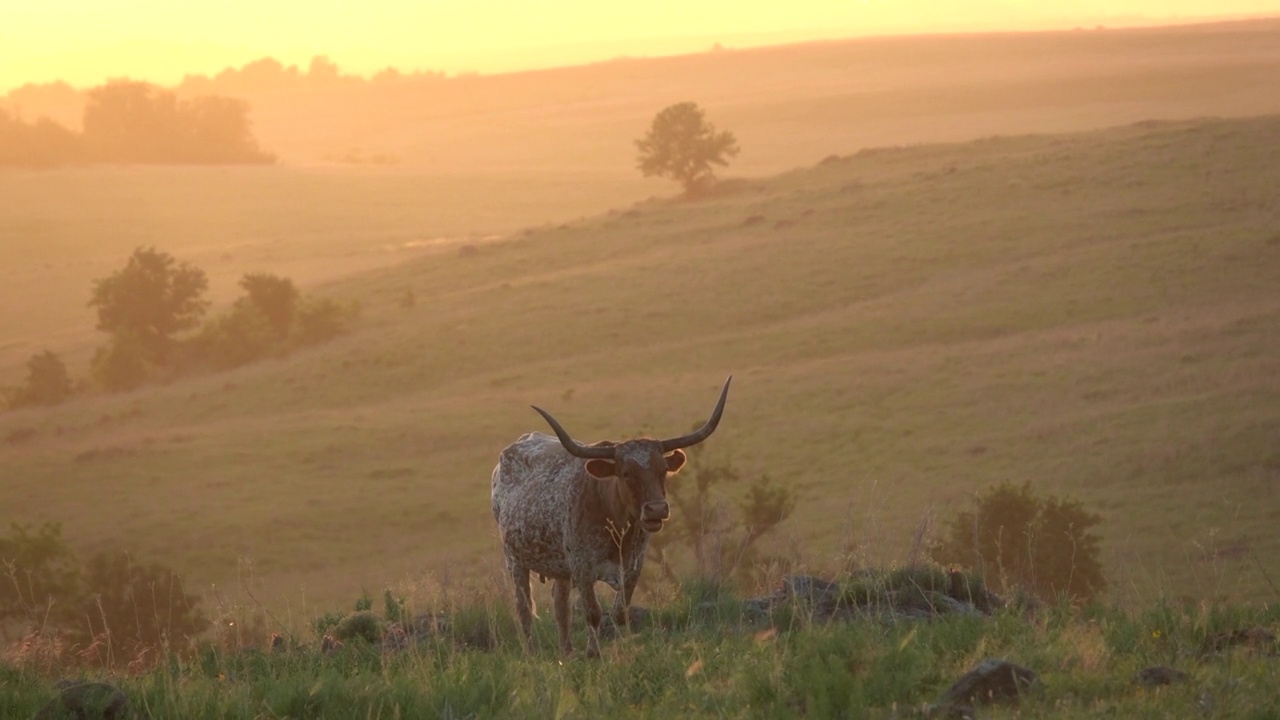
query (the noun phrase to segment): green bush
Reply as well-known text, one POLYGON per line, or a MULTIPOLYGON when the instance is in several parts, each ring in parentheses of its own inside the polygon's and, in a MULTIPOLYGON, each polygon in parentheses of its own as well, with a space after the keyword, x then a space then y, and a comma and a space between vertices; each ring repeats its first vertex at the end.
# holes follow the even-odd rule
POLYGON ((105 635, 112 650, 124 651, 124 657, 113 653, 112 659, 119 660, 144 648, 163 648, 176 652, 187 650, 196 637, 208 628, 209 623, 199 608, 200 598, 185 592, 181 578, 176 572, 160 564, 136 565, 126 552, 103 552, 94 556, 85 567, 82 601, 80 606, 82 623, 75 633, 83 643, 105 635))
POLYGON ((736 514, 721 498, 720 488, 740 487, 748 481, 731 463, 710 460, 696 447, 686 451, 689 456, 688 468, 668 484, 667 497, 672 507, 672 520, 667 529, 651 537, 648 551, 667 579, 676 582, 675 563, 679 554, 691 555, 694 575, 716 584, 722 584, 737 576, 740 581, 749 582, 754 571, 765 564, 756 547, 756 542, 791 516, 797 502, 794 489, 774 483, 766 474, 752 478, 736 506, 736 514))
POLYGON ((929 553, 939 563, 973 568, 979 571, 988 586, 1000 593, 1023 587, 1046 601, 1064 596, 1084 601, 1096 598, 1106 587, 1100 556, 1100 539, 1090 530, 1101 523, 1100 516, 1087 512, 1078 502, 1034 495, 1028 482, 1018 487, 1006 481, 976 497, 973 510, 961 512, 947 524, 943 537, 932 545, 929 553))
POLYGON ((379 643, 382 639, 384 628, 383 622, 376 614, 369 610, 359 610, 344 617, 334 627, 333 634, 337 639, 346 642, 357 639, 373 644, 379 643))
POLYGON ((58 625, 70 620, 68 613, 78 592, 79 569, 74 555, 61 536, 61 524, 47 522, 35 531, 31 526, 14 523, 9 536, 0 537, 0 601, 0 628, 9 623, 20 622, 28 626, 40 628, 49 624, 58 625))

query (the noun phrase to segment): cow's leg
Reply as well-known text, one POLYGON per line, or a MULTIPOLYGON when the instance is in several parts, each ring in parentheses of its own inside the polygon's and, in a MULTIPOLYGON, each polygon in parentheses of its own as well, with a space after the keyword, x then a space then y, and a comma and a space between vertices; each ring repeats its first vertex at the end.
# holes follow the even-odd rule
POLYGON ((569 579, 556 579, 553 583, 553 599, 554 613, 559 635, 559 639, 562 652, 565 656, 571 655, 573 651, 571 635, 570 594, 573 587, 569 579))
POLYGON ((531 632, 532 619, 534 610, 530 584, 530 569, 508 559, 508 568, 513 581, 515 596, 517 617, 519 622, 523 640, 526 650, 531 650, 533 646, 531 632))
POLYGON ((593 577, 587 576, 581 579, 577 579, 575 583, 582 601, 588 634, 587 657, 599 657, 599 636, 602 611, 595 590, 595 581, 593 577))
POLYGON ((633 594, 637 586, 640 575, 640 568, 629 568, 624 575, 623 585, 615 595, 612 612, 616 627, 629 627, 629 614, 628 609, 631 604, 633 594))

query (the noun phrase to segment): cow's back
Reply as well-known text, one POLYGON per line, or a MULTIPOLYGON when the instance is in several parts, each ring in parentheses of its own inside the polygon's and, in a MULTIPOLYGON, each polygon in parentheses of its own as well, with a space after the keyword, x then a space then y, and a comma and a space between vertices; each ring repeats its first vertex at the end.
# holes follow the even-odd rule
POLYGON ((524 435, 503 450, 491 478, 492 508, 507 555, 533 570, 548 576, 557 576, 569 572, 565 557, 565 534, 571 509, 575 481, 581 483, 582 461, 566 452, 557 438, 535 432, 524 435))

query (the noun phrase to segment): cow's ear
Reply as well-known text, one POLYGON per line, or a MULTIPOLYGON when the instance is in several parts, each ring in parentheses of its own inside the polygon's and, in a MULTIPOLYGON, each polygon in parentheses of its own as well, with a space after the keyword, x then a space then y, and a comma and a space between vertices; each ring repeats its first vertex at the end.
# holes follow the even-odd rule
POLYGON ((586 470, 593 478, 602 479, 616 476, 616 466, 614 461, 609 459, 589 459, 586 464, 586 470))
POLYGON ((675 473, 683 467, 686 461, 686 454, 681 450, 677 449, 665 457, 668 473, 675 473))

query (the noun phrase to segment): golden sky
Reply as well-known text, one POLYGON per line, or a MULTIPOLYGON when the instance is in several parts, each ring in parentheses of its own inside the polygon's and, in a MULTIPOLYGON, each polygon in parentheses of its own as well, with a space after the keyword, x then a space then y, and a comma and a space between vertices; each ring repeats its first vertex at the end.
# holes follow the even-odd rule
POLYGON ((973 30, 1011 30, 1184 21, 1195 18, 1280 15, 1279 0, 616 0, 0 0, 0 93, 25 83, 65 80, 81 88, 115 77, 128 77, 172 85, 189 73, 209 74, 267 56, 305 68, 314 55, 328 55, 345 73, 370 74, 389 65, 399 69, 491 72, 587 62, 625 55, 642 56, 705 50, 717 42, 733 47, 895 32, 939 32, 973 30))

